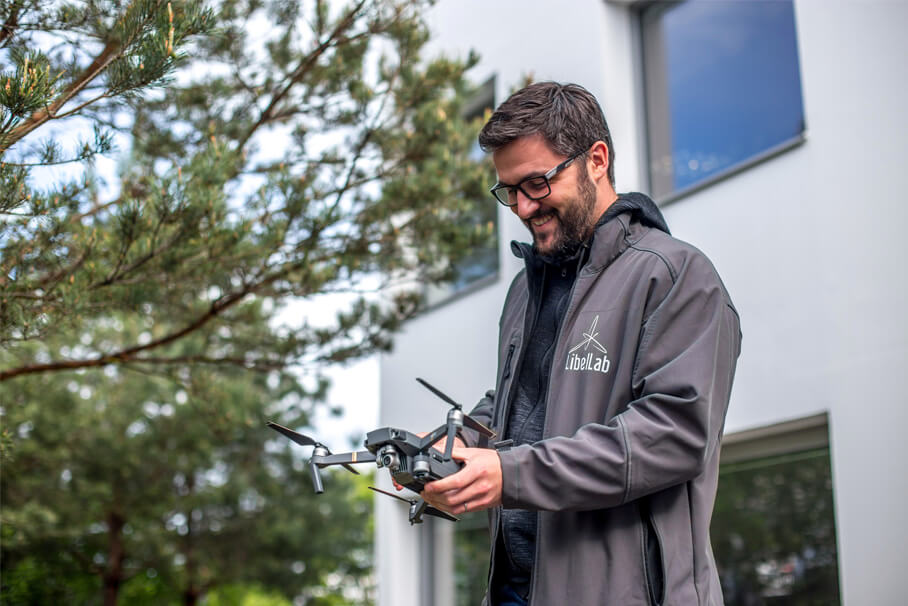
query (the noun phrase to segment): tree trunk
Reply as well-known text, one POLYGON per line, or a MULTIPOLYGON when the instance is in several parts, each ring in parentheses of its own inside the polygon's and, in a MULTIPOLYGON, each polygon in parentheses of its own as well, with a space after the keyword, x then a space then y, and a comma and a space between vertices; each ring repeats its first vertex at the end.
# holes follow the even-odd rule
POLYGON ((199 599, 201 593, 199 589, 193 586, 189 586, 183 593, 183 606, 195 606, 199 599))
POLYGON ((121 515, 115 512, 110 512, 107 517, 108 531, 108 560, 103 577, 103 590, 104 606, 117 606, 119 589, 123 581, 123 564, 125 557, 125 550, 122 538, 122 531, 125 521, 121 515))

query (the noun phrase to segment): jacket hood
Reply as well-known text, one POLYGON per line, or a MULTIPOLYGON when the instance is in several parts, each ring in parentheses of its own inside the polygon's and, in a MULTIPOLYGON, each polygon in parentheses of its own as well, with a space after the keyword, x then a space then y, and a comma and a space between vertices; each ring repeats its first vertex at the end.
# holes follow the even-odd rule
POLYGON ((633 215, 642 223, 647 226, 658 229, 670 235, 670 230, 659 208, 649 196, 638 192, 619 194, 618 199, 605 211, 597 223, 597 228, 623 212, 629 212, 633 215))

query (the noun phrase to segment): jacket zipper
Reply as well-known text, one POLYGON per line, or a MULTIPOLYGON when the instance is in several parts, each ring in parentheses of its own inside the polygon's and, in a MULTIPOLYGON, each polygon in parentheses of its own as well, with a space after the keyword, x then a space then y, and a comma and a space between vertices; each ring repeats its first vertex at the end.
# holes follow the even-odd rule
MULTIPOLYGON (((557 353, 563 329, 575 307, 575 293, 578 281, 582 278, 582 270, 586 261, 585 257, 590 253, 587 251, 581 255, 578 261, 577 272, 569 294, 568 306, 556 333, 554 344, 552 369, 554 369, 554 358, 557 353)), ((532 598, 535 588, 536 572, 540 556, 540 541, 542 522, 541 513, 537 511, 535 550, 533 564, 530 579, 529 592, 526 598, 528 604, 532 604, 532 598)), ((546 439, 548 432, 548 422, 550 409, 549 404, 553 371, 550 371, 545 396, 545 409, 542 439, 546 439)))
MULTIPOLYGON (((496 425, 502 429, 502 437, 506 432, 507 428, 504 424, 506 423, 511 405, 516 394, 513 389, 513 380, 508 386, 507 392, 505 395, 504 406, 499 409, 496 421, 496 425)), ((526 325, 526 314, 525 312, 524 323, 524 327, 521 333, 523 336, 517 358, 516 369, 520 369, 527 349, 523 346, 526 342, 526 325)), ((540 307, 539 301, 533 302, 531 331, 537 320, 540 307)), ((544 265, 543 269, 542 284, 544 284, 546 276, 546 268, 544 265)), ((513 352, 509 352, 509 358, 511 358, 513 352)), ((528 308, 531 303, 528 298, 528 308)), ((527 278, 529 285, 529 274, 527 278)))
MULTIPOLYGON (((497 557, 496 553, 501 525, 501 517, 496 509, 495 518, 495 523, 491 537, 491 547, 489 573, 487 587, 491 590, 493 580, 495 564, 497 557)), ((513 381, 512 380, 504 394, 504 406, 499 407, 493 420, 493 427, 500 428, 500 436, 503 438, 507 428, 503 426, 503 422, 507 419, 506 412, 511 406, 513 381)), ((505 381, 510 378, 513 373, 512 365, 514 354, 517 349, 517 341, 510 343, 505 366, 500 383, 503 387, 505 381)), ((521 347, 518 354, 517 369, 522 360, 525 349, 521 347)), ((520 341, 522 347, 525 342, 525 327, 521 332, 524 336, 520 341)), ((534 316, 534 324, 538 313, 538 305, 533 312, 534 316)), ((526 323, 526 311, 523 318, 526 323)), ((528 299, 527 306, 531 305, 528 299)))

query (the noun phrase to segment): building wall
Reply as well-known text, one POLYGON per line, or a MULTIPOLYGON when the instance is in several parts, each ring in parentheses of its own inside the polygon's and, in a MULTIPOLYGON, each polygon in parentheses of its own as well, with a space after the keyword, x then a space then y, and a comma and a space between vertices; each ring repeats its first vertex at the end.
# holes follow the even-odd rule
MULTIPOLYGON (((908 270, 908 245, 901 232, 908 221, 908 205, 901 199, 908 186, 908 77, 907 1, 795 0, 807 132, 804 144, 662 208, 675 236, 697 245, 714 261, 740 311, 744 341, 725 432, 729 433, 828 411, 842 596, 845 604, 904 604, 897 568, 908 533, 902 512, 908 493, 908 441, 902 439, 908 422, 904 367, 908 359, 908 270)), ((625 3, 579 0, 567 4, 524 0, 442 0, 431 13, 435 49, 462 56, 472 47, 483 57, 473 76, 478 83, 496 75, 496 105, 526 76, 582 83, 601 100, 615 138, 617 188, 622 191, 644 188, 641 98, 632 11, 625 3)), ((381 364, 381 423, 428 430, 443 422, 445 407, 413 381, 420 375, 465 404, 475 401, 494 382, 497 317, 510 278, 520 268, 507 247, 511 239, 526 239, 526 230, 507 209, 501 208, 501 279, 494 285, 440 307, 409 323, 381 364)), ((417 534, 406 528, 406 517, 391 500, 378 500, 379 604, 411 604, 413 569, 418 566, 417 534)), ((435 604, 450 604, 451 580, 435 575, 441 582, 435 604)), ((451 525, 434 525, 438 542, 450 545, 451 525)))

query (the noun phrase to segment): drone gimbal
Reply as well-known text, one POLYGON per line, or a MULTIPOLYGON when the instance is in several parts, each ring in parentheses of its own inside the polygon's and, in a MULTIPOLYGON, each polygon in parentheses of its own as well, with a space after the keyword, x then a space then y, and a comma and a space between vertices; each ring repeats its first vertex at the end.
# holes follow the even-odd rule
MULTIPOLYGON (((270 421, 267 425, 301 445, 314 447, 309 466, 314 489, 317 494, 325 492, 319 469, 333 465, 340 465, 354 473, 358 473, 350 464, 375 462, 378 468, 386 467, 396 483, 417 493, 421 492, 426 483, 442 478, 457 472, 463 466, 451 457, 455 436, 465 426, 488 438, 494 438, 496 433, 463 412, 461 405, 422 379, 417 378, 418 382, 453 407, 447 413, 447 422, 424 436, 391 427, 380 428, 369 432, 364 443, 366 450, 333 455, 328 448, 318 441, 270 421), (446 439, 444 453, 432 447, 442 439, 446 439)), ((407 499, 382 490, 370 487, 377 492, 402 500, 410 505, 409 520, 411 524, 421 523, 423 514, 431 515, 455 522, 457 518, 426 504, 423 499, 407 499)))

